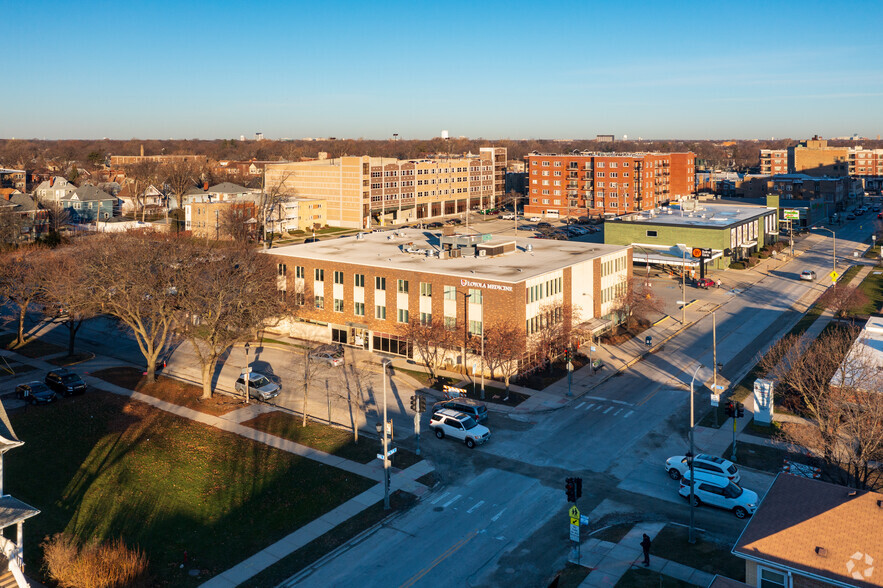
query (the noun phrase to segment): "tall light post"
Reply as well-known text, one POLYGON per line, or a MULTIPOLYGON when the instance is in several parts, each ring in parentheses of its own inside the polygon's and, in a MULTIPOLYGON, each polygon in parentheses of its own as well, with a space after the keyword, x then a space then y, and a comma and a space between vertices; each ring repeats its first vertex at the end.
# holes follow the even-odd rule
POLYGON ((836 273, 836 234, 834 230, 820 226, 815 228, 817 228, 831 233, 833 241, 832 244, 833 260, 833 264, 832 270, 836 273))
POLYGON ((250 345, 247 341, 244 346, 245 356, 245 366, 244 370, 245 378, 245 403, 249 405, 250 372, 251 372, 250 368, 249 355, 250 345))
POLYGON ((690 472, 690 514, 689 543, 695 543, 694 526, 694 522, 695 498, 694 493, 695 483, 693 459, 695 454, 694 437, 694 386, 695 378, 699 370, 702 366, 699 364, 693 374, 690 385, 690 449, 688 457, 688 461, 690 472))
POLYGON ((464 373, 468 373, 467 364, 467 350, 469 329, 468 316, 468 301, 471 296, 471 294, 467 292, 460 293, 464 296, 464 341, 462 357, 462 362, 464 373))
POLYGON ((383 424, 378 423, 375 425, 377 432, 383 437, 381 442, 384 473, 384 510, 390 510, 390 473, 389 469, 390 465, 388 449, 388 438, 389 424, 387 416, 387 387, 388 367, 391 362, 387 359, 382 360, 383 376, 383 424))
POLYGON ((682 325, 684 325, 686 321, 685 321, 686 297, 686 249, 684 249, 683 254, 682 279, 682 325))

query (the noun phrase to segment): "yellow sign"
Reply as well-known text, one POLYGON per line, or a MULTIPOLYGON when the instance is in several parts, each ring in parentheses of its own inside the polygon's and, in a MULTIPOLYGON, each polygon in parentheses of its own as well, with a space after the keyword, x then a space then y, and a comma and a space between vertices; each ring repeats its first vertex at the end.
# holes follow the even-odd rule
POLYGON ((579 518, 570 518, 570 524, 572 525, 579 526, 579 518))
POLYGON ((574 505, 569 511, 570 518, 573 519, 579 519, 580 513, 579 509, 574 505))
POLYGON ((838 279, 839 275, 836 271, 833 271, 829 274, 832 279, 832 283, 836 283, 837 279, 838 279))

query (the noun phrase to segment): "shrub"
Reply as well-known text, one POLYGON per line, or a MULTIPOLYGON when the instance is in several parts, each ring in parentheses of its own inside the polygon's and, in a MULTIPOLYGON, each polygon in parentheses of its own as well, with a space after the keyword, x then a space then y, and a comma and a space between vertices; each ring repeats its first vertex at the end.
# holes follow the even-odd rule
POLYGON ((745 269, 745 264, 741 261, 735 261, 730 263, 729 268, 730 269, 736 269, 740 270, 745 269))
POLYGON ((776 252, 780 252, 784 249, 786 248, 786 243, 785 243, 781 241, 777 241, 777 242, 773 244, 773 248, 776 252))
POLYGON ((138 549, 129 549, 120 538, 103 545, 95 540, 80 547, 72 536, 62 533, 58 533, 42 543, 46 571, 63 588, 119 588, 131 586, 142 586, 147 584, 148 561, 146 555, 138 549))
POLYGON ((756 266, 758 262, 759 261, 757 256, 755 255, 751 255, 748 259, 746 263, 746 266, 750 268, 756 266))
POLYGON ((759 259, 766 259, 770 257, 770 255, 767 251, 763 251, 763 249, 758 255, 759 259))

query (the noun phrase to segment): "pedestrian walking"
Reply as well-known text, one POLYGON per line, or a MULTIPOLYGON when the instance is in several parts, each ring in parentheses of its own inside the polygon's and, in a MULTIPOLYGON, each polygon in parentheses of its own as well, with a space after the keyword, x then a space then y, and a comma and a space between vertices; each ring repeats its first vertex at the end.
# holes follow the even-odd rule
POLYGON ((649 566, 649 559, 651 544, 651 540, 649 536, 645 533, 642 540, 641 545, 643 551, 644 557, 643 566, 649 566))
POLYGON ((716 287, 719 288, 722 286, 722 282, 719 278, 716 282, 716 287))

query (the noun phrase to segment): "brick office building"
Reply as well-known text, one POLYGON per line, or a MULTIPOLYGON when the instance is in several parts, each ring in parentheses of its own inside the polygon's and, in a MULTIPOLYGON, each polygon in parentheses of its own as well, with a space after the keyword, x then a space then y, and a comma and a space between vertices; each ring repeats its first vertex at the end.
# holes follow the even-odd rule
POLYGON ((428 321, 442 317, 450 328, 479 335, 499 325, 511 323, 522 331, 525 338, 541 329, 550 309, 578 307, 578 320, 596 331, 609 324, 618 297, 631 273, 631 248, 626 246, 532 240, 476 234, 455 234, 450 229, 443 234, 407 229, 278 248, 268 251, 277 264, 280 288, 299 306, 296 318, 281 327, 293 336, 357 346, 376 351, 409 356, 410 350, 401 333, 412 318, 428 321))
POLYGON ((406 160, 365 156, 356 156, 266 165, 266 186, 279 186, 300 196, 327 201, 328 225, 364 229, 381 225, 411 222, 464 213, 468 209, 483 209, 495 207, 503 193, 505 182, 506 148, 482 147, 478 155, 406 160))
POLYGON ((650 209, 692 194, 695 189, 695 153, 596 153, 578 152, 571 154, 533 154, 526 156, 528 171, 528 200, 524 214, 539 214, 555 217, 563 217, 616 215, 650 209))

